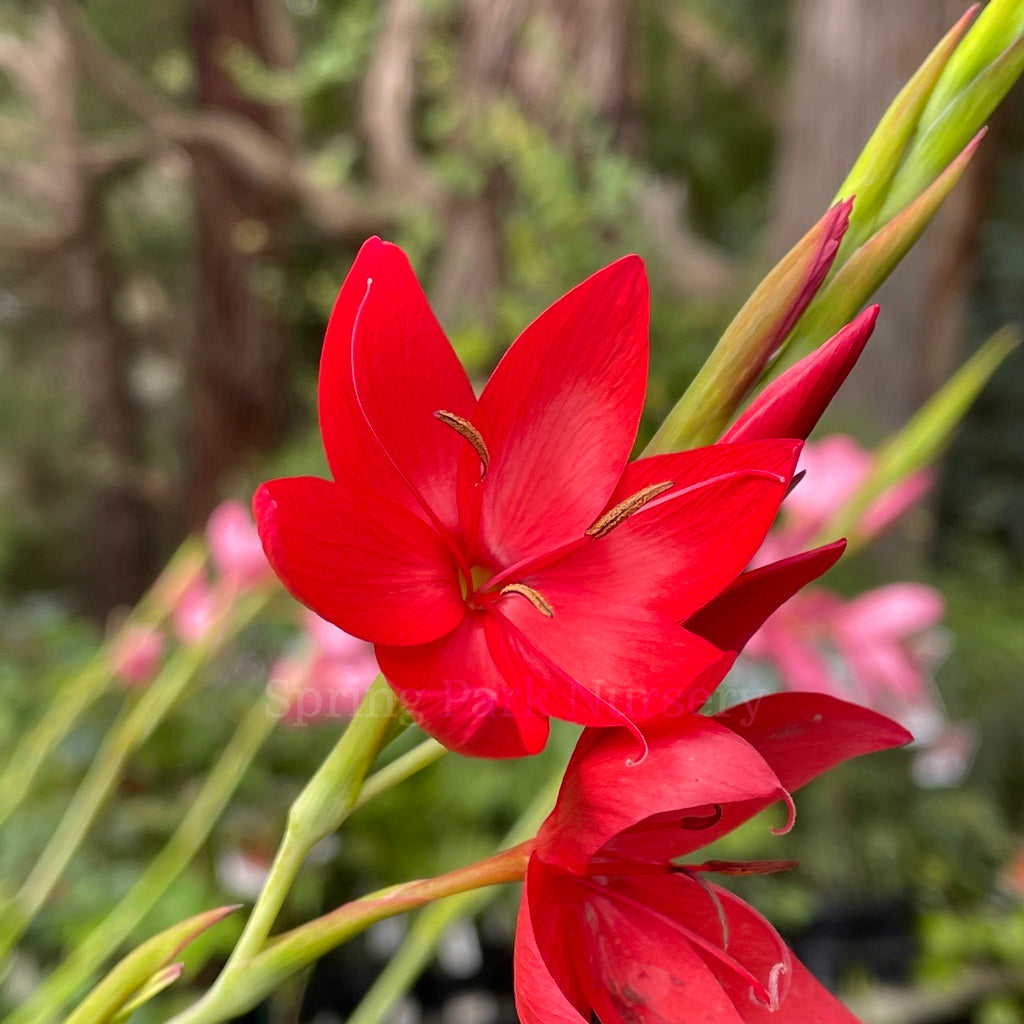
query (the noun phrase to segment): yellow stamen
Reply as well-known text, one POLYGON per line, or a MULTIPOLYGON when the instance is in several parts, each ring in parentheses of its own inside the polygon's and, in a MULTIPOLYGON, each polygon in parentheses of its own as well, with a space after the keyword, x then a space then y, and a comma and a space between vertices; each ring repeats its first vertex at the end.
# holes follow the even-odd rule
POLYGON ((626 519, 634 514, 655 498, 675 486, 673 481, 664 482, 647 486, 617 505, 599 518, 584 533, 596 539, 604 536, 626 519))
POLYGON ((436 410, 433 416, 457 432, 472 446, 479 458, 483 468, 481 476, 485 475, 490 465, 490 455, 482 436, 478 430, 466 419, 445 410, 436 410))
POLYGON ((525 597, 534 607, 538 611, 546 617, 554 618, 554 610, 548 601, 536 590, 526 585, 515 583, 505 586, 500 592, 501 596, 512 593, 525 597))

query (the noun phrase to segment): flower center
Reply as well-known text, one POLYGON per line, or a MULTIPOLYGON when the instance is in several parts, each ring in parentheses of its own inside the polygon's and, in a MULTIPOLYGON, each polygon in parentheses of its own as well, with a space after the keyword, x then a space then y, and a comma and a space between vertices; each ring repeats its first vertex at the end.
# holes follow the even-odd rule
POLYGON ((474 604, 479 593, 485 589, 495 574, 493 571, 482 566, 471 566, 469 579, 460 573, 459 583, 463 599, 469 604, 474 604))

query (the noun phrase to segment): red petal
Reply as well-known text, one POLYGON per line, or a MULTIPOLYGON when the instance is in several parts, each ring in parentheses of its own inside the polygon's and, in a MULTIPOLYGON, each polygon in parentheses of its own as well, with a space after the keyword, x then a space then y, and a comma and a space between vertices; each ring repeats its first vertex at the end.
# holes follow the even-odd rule
POLYGON ((722 443, 744 442, 773 437, 807 437, 855 364, 874 328, 879 310, 877 304, 868 308, 827 342, 781 375, 762 392, 739 419, 721 438, 722 443))
POLYGON ((582 908, 566 902, 574 893, 559 883, 559 877, 532 856, 525 878, 515 937, 515 993, 516 1007, 522 1024, 589 1024, 590 1008, 578 987, 576 972, 577 966, 584 966, 580 953, 583 947, 582 908))
POLYGON ((792 954, 770 923, 746 903, 727 891, 708 882, 706 887, 686 876, 664 874, 614 878, 608 882, 609 889, 638 904, 645 904, 660 915, 673 921, 692 935, 692 947, 714 977, 742 1018, 750 1004, 778 1005, 786 996, 791 978, 792 954))
POLYGON ((742 1024, 743 1020, 716 976, 691 941, 692 934, 655 904, 644 901, 642 888, 636 901, 625 894, 618 878, 605 885, 576 882, 576 888, 588 894, 586 909, 586 948, 591 966, 584 981, 588 999, 603 1024, 671 1024, 693 1020, 697 1009, 701 1020, 710 1024, 742 1024))
MULTIPOLYGON (((782 796, 782 786, 764 759, 735 732, 704 716, 688 715, 678 719, 656 719, 643 728, 648 745, 647 757, 635 764, 636 740, 625 730, 585 730, 566 771, 554 810, 538 833, 538 855, 576 874, 585 871, 593 858, 612 838, 654 815, 666 815, 665 830, 673 841, 670 856, 681 855, 704 844, 705 831, 680 829, 679 817, 688 809, 754 801, 759 810, 782 796)), ((656 833, 641 833, 629 852, 641 856, 648 850, 648 840, 658 838, 656 833)))
MULTIPOLYGON (((579 536, 597 517, 620 476, 634 440, 643 403, 647 369, 648 288, 642 260, 631 255, 592 275, 545 311, 518 338, 495 369, 472 418, 490 452, 491 465, 480 489, 480 561, 506 567, 527 556, 539 555, 579 536)), ((479 461, 467 451, 463 471, 471 482, 479 478, 479 461)))
POLYGON ((601 536, 524 580, 541 593, 573 584, 591 594, 590 602, 611 600, 653 608, 679 622, 720 593, 746 566, 765 538, 792 476, 800 446, 798 441, 777 440, 741 446, 715 446, 641 460, 629 465, 609 504, 611 508, 651 484, 672 481, 676 486, 601 536))
POLYGON ((326 453, 335 481, 346 488, 381 493, 427 519, 420 498, 452 533, 457 528, 456 489, 457 463, 465 441, 433 416, 436 410, 446 410, 468 419, 476 404, 468 378, 435 318, 404 254, 395 246, 375 238, 365 242, 342 287, 328 325, 320 367, 319 394, 320 421, 326 453), (357 362, 353 369, 353 335, 357 362))
POLYGON ((401 644, 417 644, 432 640, 454 629, 466 612, 450 552, 436 532, 402 506, 378 494, 353 492, 319 478, 299 477, 271 481, 258 488, 253 503, 257 527, 268 558, 283 583, 293 595, 324 618, 363 640, 401 644))
POLYGON ((897 723, 871 710, 822 694, 781 693, 769 695, 729 709, 715 716, 715 720, 725 725, 752 745, 771 767, 787 790, 792 792, 831 768, 849 759, 910 742, 912 735, 897 723))
POLYGON ((824 573, 836 563, 846 546, 845 539, 743 573, 726 590, 684 623, 687 629, 707 639, 723 651, 740 652, 748 641, 774 612, 804 586, 824 573))
POLYGON ((418 725, 453 751, 470 756, 494 758, 516 757, 538 753, 545 745, 549 729, 546 716, 531 709, 506 682, 496 666, 486 643, 483 613, 470 612, 454 632, 428 645, 416 647, 376 647, 379 666, 418 725))
POLYGON ((778 1011, 773 1013, 766 1007, 759 1005, 751 1005, 745 1008, 743 1016, 745 1024, 860 1024, 859 1020, 815 979, 803 964, 793 957, 789 990, 782 1002, 778 1011))
POLYGON ((552 618, 545 617, 524 598, 512 593, 501 600, 499 607, 506 625, 491 645, 500 668, 532 707, 546 714, 583 725, 613 726, 644 721, 674 705, 687 706, 692 684, 721 659, 720 651, 666 618, 634 608, 622 608, 617 601, 552 585, 541 592, 555 610, 552 618))

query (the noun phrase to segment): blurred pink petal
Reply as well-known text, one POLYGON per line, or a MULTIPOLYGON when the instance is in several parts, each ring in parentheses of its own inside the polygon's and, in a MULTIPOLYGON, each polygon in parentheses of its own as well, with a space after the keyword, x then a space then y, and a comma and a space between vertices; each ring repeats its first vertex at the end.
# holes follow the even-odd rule
POLYGON ((369 663, 342 661, 322 655, 313 661, 306 684, 295 697, 285 719, 291 725, 303 725, 309 722, 332 718, 350 718, 355 712, 377 674, 377 667, 371 651, 369 663))
POLYGON ((909 701, 925 696, 926 681, 922 668, 912 657, 909 651, 897 643, 864 641, 856 636, 851 643, 841 634, 837 634, 838 646, 858 685, 860 696, 873 707, 878 707, 885 702, 888 693, 909 701))
POLYGON ((254 523, 247 508, 241 502, 230 500, 222 503, 212 512, 207 524, 207 538, 213 562, 219 573, 233 588, 246 588, 254 586, 272 578, 273 573, 267 560, 254 523))
POLYGON ((372 645, 356 638, 320 618, 310 611, 303 615, 303 624, 308 643, 303 654, 281 659, 271 671, 271 683, 289 704, 283 719, 288 725, 299 726, 330 718, 348 718, 353 715, 379 671, 372 645))
POLYGON ((873 463, 872 456, 860 448, 853 439, 845 435, 834 435, 804 446, 796 471, 806 474, 786 499, 784 506, 787 528, 815 533, 824 528, 840 507, 852 497, 871 471, 873 463))
POLYGON ((929 586, 902 582, 870 591, 849 602, 822 588, 802 591, 771 617, 745 648, 747 656, 771 664, 785 689, 823 692, 862 704, 894 717, 926 743, 946 726, 945 717, 930 676, 937 660, 934 654, 942 646, 921 642, 933 634, 944 610, 941 596, 929 586))
POLYGON ((852 637, 875 638, 906 638, 930 628, 940 622, 944 613, 943 597, 933 588, 923 584, 909 583, 896 583, 871 590, 847 603, 839 614, 838 619, 841 630, 852 637))
MULTIPOLYGON (((945 728, 929 741, 927 746, 916 754, 912 769, 914 780, 924 788, 948 788, 958 785, 965 779, 971 768, 980 742, 980 730, 973 722, 947 723, 945 728)), ((1024 872, 1019 879, 1024 884, 1024 872)), ((1024 869, 1024 859, 1020 866, 1024 869)))
POLYGON ((922 469, 901 481, 884 493, 865 510, 860 522, 860 531, 865 538, 873 537, 883 531, 913 506, 922 500, 934 484, 934 475, 930 470, 922 469))
POLYGON ((142 625, 133 625, 125 628, 116 638, 111 649, 112 671, 118 679, 129 686, 136 687, 148 683, 155 675, 161 660, 164 648, 164 635, 154 627, 142 625))
MULTIPOLYGON (((873 470, 875 463, 875 455, 860 448, 853 439, 845 435, 834 435, 804 446, 797 470, 805 474, 787 497, 783 506, 782 526, 774 531, 769 541, 774 547, 773 558, 783 557, 798 551, 819 535, 854 496, 873 470)), ((876 499, 862 514, 858 528, 866 539, 877 535, 923 498, 934 482, 930 470, 921 470, 893 486, 876 499)), ((755 561, 763 565, 769 559, 760 551, 755 561)))
POLYGON ((788 689, 795 691, 823 693, 838 696, 844 696, 844 690, 840 682, 834 677, 826 661, 811 644, 801 642, 792 636, 781 635, 775 640, 772 650, 772 658, 788 689))
POLYGON ((302 618, 303 628, 316 648, 325 655, 335 659, 366 663, 368 658, 376 665, 372 652, 372 645, 353 636, 309 610, 304 610, 302 618))
POLYGON ((222 602, 202 577, 197 577, 185 590, 173 610, 172 617, 175 629, 181 641, 187 644, 195 644, 204 639, 218 616, 219 607, 222 602))

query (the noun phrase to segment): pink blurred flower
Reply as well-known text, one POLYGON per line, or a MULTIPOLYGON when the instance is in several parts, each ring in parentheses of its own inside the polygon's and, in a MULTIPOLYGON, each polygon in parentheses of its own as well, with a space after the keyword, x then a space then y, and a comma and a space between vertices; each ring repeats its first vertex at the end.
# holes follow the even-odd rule
POLYGON ((113 674, 122 682, 131 687, 141 686, 149 682, 156 673, 162 657, 164 648, 164 635, 154 627, 142 625, 131 625, 122 630, 113 642, 110 654, 113 674))
POLYGON ((354 637, 307 610, 302 617, 306 642, 301 651, 278 660, 271 672, 271 683, 289 703, 283 718, 287 724, 298 726, 329 718, 347 718, 353 715, 379 671, 371 644, 354 637))
POLYGON ((774 614, 747 645, 746 656, 772 665, 785 689, 826 693, 869 706, 917 729, 917 739, 926 739, 937 732, 944 718, 930 678, 936 656, 927 641, 943 616, 943 598, 933 589, 922 584, 900 583, 874 589, 849 602, 822 588, 802 591, 774 614))
MULTIPOLYGON (((781 528, 774 531, 766 543, 771 549, 768 554, 763 549, 757 557, 758 564, 794 553, 820 534, 855 495, 874 469, 876 462, 875 456, 859 447, 853 439, 845 435, 833 435, 816 442, 806 444, 801 454, 797 471, 805 474, 786 499, 783 506, 781 528)), ((934 482, 929 470, 919 470, 885 491, 864 510, 859 523, 859 531, 863 539, 875 536, 884 530, 924 497, 934 482)))
POLYGON ((204 639, 216 620, 224 602, 208 584, 202 575, 198 575, 184 590, 173 609, 172 618, 176 632, 183 643, 196 644, 204 639))
POLYGON ((801 453, 797 472, 806 474, 787 497, 784 506, 785 528, 809 535, 819 532, 845 503, 852 497, 871 471, 873 463, 871 455, 859 447, 853 439, 845 435, 834 435, 813 443, 807 443, 801 453))
POLYGON ((265 555, 255 526, 248 510, 241 502, 230 500, 222 503, 211 514, 207 524, 207 538, 213 562, 218 572, 232 589, 242 589, 256 586, 272 578, 273 574, 265 555))
POLYGON ((1021 845, 1015 854, 1004 867, 1000 879, 1001 888, 1019 901, 1024 902, 1024 845, 1021 845))

